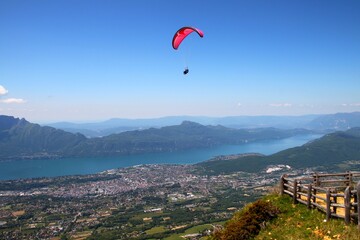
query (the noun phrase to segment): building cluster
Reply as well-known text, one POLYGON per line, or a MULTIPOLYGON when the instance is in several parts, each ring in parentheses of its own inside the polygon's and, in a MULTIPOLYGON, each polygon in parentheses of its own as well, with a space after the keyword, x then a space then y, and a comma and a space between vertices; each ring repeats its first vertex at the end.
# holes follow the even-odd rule
MULTIPOLYGON (((110 218, 142 213, 138 219, 146 224, 150 224, 156 220, 153 216, 159 215, 162 224, 168 224, 169 229, 185 225, 202 223, 201 217, 194 217, 191 223, 181 224, 173 221, 177 220, 170 214, 180 208, 190 212, 204 211, 204 217, 222 220, 231 217, 234 211, 239 208, 241 200, 237 201, 237 206, 229 205, 218 211, 209 211, 222 195, 230 191, 240 192, 242 197, 254 196, 254 191, 262 191, 267 186, 273 185, 280 179, 281 171, 275 171, 259 173, 250 173, 238 172, 226 175, 208 175, 198 174, 193 165, 143 165, 128 168, 112 170, 92 175, 74 176, 13 181, 18 186, 22 184, 26 186, 33 184, 34 188, 27 187, 23 189, 0 191, 0 239, 45 239, 67 234, 74 236, 83 234, 90 236, 98 224, 111 224, 110 218), (37 231, 23 231, 33 229, 37 231), (40 184, 46 182, 46 185, 40 184)), ((137 217, 132 217, 116 226, 125 232, 135 224, 128 221, 137 217)), ((133 231, 126 236, 134 236, 144 233, 133 231)))

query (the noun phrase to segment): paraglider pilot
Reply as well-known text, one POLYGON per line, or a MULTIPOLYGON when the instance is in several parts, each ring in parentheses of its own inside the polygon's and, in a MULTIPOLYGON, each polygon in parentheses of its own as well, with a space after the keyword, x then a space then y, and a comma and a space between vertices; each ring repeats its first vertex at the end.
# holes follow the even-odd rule
MULTIPOLYGON (((173 37, 172 44, 173 49, 177 50, 181 43, 187 36, 193 32, 195 32, 202 38, 204 35, 202 31, 196 28, 187 26, 188 27, 183 27, 178 30, 174 35, 173 37)), ((189 68, 188 70, 187 66, 183 72, 184 76, 185 75, 189 73, 189 68)))

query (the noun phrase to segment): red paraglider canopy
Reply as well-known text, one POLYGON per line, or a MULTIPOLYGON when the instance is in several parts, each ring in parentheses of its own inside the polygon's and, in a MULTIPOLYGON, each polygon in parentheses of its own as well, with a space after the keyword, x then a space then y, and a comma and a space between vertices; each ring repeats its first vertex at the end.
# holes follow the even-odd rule
POLYGON ((195 31, 196 32, 197 32, 200 37, 203 37, 204 35, 202 31, 198 29, 191 27, 183 27, 179 29, 175 34, 172 41, 172 45, 175 50, 178 49, 179 46, 184 39, 190 34, 195 31))

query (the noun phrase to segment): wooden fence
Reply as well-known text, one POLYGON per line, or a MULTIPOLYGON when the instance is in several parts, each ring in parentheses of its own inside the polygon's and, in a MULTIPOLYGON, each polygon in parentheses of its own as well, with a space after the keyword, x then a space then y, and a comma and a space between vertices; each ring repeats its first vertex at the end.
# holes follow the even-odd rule
POLYGON ((282 175, 280 182, 280 188, 281 194, 289 194, 293 199, 294 204, 299 203, 305 204, 309 208, 316 208, 326 213, 326 220, 328 220, 332 217, 344 219, 346 224, 348 224, 353 221, 358 223, 358 228, 360 232, 360 213, 359 209, 360 189, 360 172, 345 172, 347 173, 323 174, 316 173, 310 176, 306 177, 292 178, 287 175, 282 175))

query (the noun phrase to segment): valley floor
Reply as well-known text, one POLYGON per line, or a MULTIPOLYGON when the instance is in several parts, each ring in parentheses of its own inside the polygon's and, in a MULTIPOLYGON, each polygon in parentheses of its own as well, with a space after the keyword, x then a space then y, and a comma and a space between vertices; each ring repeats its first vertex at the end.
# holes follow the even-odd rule
POLYGON ((53 178, 45 178, 9 181, 2 181, 0 185, 0 239, 45 239, 70 237, 74 239, 141 239, 173 237, 172 239, 185 235, 189 237, 199 237, 209 234, 217 225, 230 218, 235 211, 266 193, 267 189, 278 182, 282 171, 255 173, 238 172, 226 175, 209 175, 199 174, 199 169, 193 165, 143 165, 129 168, 106 171, 99 174, 53 178))

